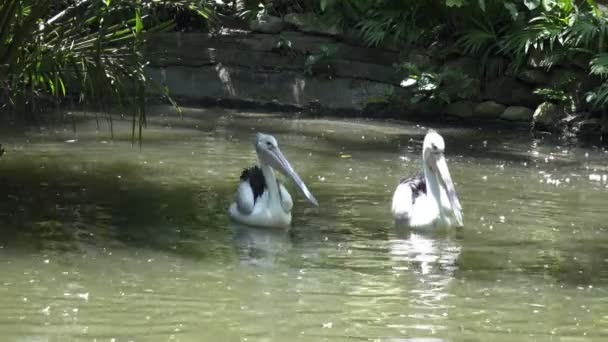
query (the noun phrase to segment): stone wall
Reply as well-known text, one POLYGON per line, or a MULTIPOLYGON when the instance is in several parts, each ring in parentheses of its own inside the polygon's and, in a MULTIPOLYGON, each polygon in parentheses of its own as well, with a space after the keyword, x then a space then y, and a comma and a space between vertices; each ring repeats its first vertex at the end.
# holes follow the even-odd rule
POLYGON ((162 34, 147 44, 147 53, 151 61, 148 69, 151 76, 169 87, 174 96, 193 100, 224 99, 248 101, 261 104, 272 103, 297 107, 304 107, 312 103, 331 109, 363 110, 370 99, 403 92, 399 85, 400 80, 392 65, 399 61, 399 53, 353 46, 336 41, 334 38, 285 31, 281 35, 236 31, 225 35, 215 37, 200 33, 174 33, 162 34), (331 45, 336 49, 330 64, 317 63, 308 67, 315 69, 316 76, 307 75, 307 57, 322 54, 321 47, 331 45), (281 43, 292 47, 281 48, 281 43))
POLYGON ((154 79, 169 87, 174 97, 195 101, 234 100, 259 105, 272 104, 297 108, 310 108, 364 112, 373 116, 375 108, 394 117, 426 118, 447 116, 472 121, 484 120, 529 123, 540 129, 555 131, 565 127, 586 126, 598 132, 608 131, 608 120, 591 116, 582 100, 584 93, 597 85, 598 80, 589 77, 583 66, 572 65, 558 66, 549 71, 534 67, 533 63, 516 73, 500 72, 491 77, 480 74, 479 61, 463 56, 437 57, 437 53, 426 51, 410 51, 387 45, 375 48, 364 47, 352 33, 346 33, 334 27, 327 27, 306 15, 291 14, 282 19, 268 16, 260 17, 250 25, 251 30, 229 30, 214 36, 202 33, 162 33, 147 43, 147 55, 152 60, 147 70, 154 79), (475 90, 462 97, 455 96, 449 103, 425 102, 412 105, 408 100, 413 96, 412 90, 400 86, 405 75, 399 73, 395 65, 410 62, 423 68, 459 70, 474 81, 475 90), (564 89, 573 94, 572 106, 554 103, 533 93, 538 88, 564 89), (589 119, 598 124, 591 126, 589 119))

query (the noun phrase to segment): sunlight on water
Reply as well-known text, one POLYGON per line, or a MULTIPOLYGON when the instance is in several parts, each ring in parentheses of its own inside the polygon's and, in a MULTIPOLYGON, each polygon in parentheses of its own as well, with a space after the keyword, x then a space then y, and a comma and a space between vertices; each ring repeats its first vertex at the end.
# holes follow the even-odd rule
POLYGON ((446 140, 448 163, 464 208, 465 229, 425 234, 394 226, 390 217, 390 198, 399 179, 418 170, 424 127, 401 122, 311 118, 215 109, 186 109, 183 119, 171 114, 169 109, 156 107, 145 132, 142 150, 131 144, 131 122, 115 119, 113 140, 105 120, 86 115, 73 125, 43 127, 1 137, 6 153, 0 161, 0 265, 0 335, 3 341, 348 341, 606 341, 608 337, 608 171, 606 151, 535 140, 525 132, 511 130, 436 127, 446 140), (226 213, 242 169, 257 161, 252 143, 256 131, 274 134, 282 150, 317 198, 321 207, 313 208, 288 184, 295 201, 294 222, 290 231, 252 228, 230 222, 226 213))

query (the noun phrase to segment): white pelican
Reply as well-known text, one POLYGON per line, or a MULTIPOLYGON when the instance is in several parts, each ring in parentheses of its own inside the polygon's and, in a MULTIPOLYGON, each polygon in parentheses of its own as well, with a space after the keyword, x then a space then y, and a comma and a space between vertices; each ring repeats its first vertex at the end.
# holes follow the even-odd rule
POLYGON ((260 166, 254 166, 244 170, 240 178, 241 181, 237 190, 235 201, 231 205, 229 211, 231 218, 238 222, 249 225, 256 226, 286 228, 291 224, 291 210, 293 206, 292 198, 284 186, 277 181, 273 168, 279 171, 292 180, 305 196, 313 205, 318 206, 318 202, 281 152, 278 146, 277 141, 273 136, 257 132, 255 146, 260 166))
POLYGON ((453 184, 444 156, 445 144, 443 138, 435 131, 430 129, 424 138, 422 156, 422 162, 423 174, 403 179, 397 187, 392 200, 392 214, 397 221, 402 222, 413 228, 449 227, 455 225, 459 227, 463 227, 463 220, 462 209, 453 184))

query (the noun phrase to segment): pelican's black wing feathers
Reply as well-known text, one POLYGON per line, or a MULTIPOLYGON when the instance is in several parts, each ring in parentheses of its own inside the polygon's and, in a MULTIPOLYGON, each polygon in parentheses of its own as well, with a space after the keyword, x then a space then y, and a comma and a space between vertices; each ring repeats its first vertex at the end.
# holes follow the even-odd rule
POLYGON ((240 177, 240 181, 248 181, 250 185, 254 195, 254 201, 263 194, 266 187, 265 180, 264 176, 261 169, 257 165, 249 168, 244 169, 240 177))
POLYGON ((419 172, 419 174, 409 177, 404 178, 400 180, 400 184, 407 184, 410 188, 412 192, 412 202, 416 198, 421 194, 426 194, 427 192, 426 182, 423 174, 419 172))

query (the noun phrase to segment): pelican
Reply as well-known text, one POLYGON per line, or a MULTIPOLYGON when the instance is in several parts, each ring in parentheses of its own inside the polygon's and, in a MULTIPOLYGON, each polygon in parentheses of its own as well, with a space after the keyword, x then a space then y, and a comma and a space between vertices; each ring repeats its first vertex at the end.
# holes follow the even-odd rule
POLYGON ((422 154, 422 165, 423 173, 415 176, 403 179, 397 187, 393 195, 391 211, 396 221, 404 223, 412 228, 450 227, 455 225, 459 227, 463 227, 463 218, 462 209, 451 178, 444 155, 445 145, 443 138, 435 131, 430 129, 424 138, 422 154))
POLYGON ((271 135, 256 133, 255 148, 260 165, 245 169, 240 176, 240 183, 238 187, 235 200, 229 208, 230 217, 234 220, 241 223, 254 226, 285 228, 291 224, 291 210, 293 206, 292 198, 284 186, 277 181, 273 168, 290 178, 313 205, 318 206, 318 202, 281 152, 276 139, 271 135))

